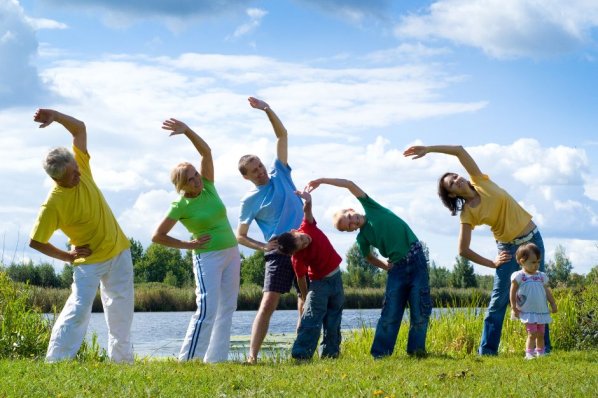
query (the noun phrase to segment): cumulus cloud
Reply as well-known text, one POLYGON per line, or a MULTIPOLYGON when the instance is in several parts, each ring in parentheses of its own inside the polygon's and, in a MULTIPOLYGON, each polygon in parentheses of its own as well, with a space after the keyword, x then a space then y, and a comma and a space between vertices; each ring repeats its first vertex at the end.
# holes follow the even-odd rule
POLYGON ((583 0, 573 0, 564 2, 559 0, 547 0, 540 2, 532 0, 438 0, 422 13, 405 16, 395 28, 395 33, 399 38, 444 39, 481 49, 490 56, 498 58, 529 57, 543 57, 564 54, 575 50, 592 42, 592 30, 598 26, 598 2, 583 0))
POLYGON ((35 57, 38 45, 34 28, 27 19, 19 3, 11 0, 0 0, 0 60, 0 107, 32 103, 40 95, 41 87, 36 69, 31 60, 35 57))

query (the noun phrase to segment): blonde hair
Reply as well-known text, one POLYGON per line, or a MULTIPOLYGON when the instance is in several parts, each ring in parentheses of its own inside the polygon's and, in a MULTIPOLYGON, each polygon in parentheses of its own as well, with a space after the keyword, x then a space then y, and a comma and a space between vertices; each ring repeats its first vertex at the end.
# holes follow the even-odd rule
POLYGON ((341 218, 349 209, 342 209, 335 212, 332 218, 333 224, 336 229, 340 231, 339 224, 339 222, 341 218))
POLYGON ((174 186, 177 193, 181 194, 185 193, 183 189, 187 182, 187 178, 186 171, 187 167, 191 166, 193 167, 192 163, 187 162, 183 162, 175 166, 170 175, 171 180, 174 186))

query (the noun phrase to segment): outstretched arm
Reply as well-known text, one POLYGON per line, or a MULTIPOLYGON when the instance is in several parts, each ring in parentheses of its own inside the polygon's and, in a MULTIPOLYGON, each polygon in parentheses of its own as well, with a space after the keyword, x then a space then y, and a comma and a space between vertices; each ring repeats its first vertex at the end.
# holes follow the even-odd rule
POLYGON ((160 244, 168 247, 191 250, 202 248, 210 241, 211 237, 209 234, 202 235, 195 239, 188 241, 179 240, 169 235, 170 230, 173 228, 177 221, 166 217, 160 224, 152 236, 152 242, 160 244))
POLYGON ((422 157, 429 153, 441 153, 456 156, 470 176, 477 176, 482 174, 477 164, 467 151, 461 146, 413 146, 404 151, 404 157, 413 156, 414 160, 422 157))
POLYGON ((295 194, 304 200, 304 208, 303 206, 304 213, 304 217, 307 222, 311 224, 313 224, 314 220, 312 210, 312 199, 310 193, 309 193, 305 191, 301 192, 299 191, 295 191, 295 194))
POLYGON ((313 180, 308 183, 304 190, 309 193, 318 188, 321 184, 325 184, 344 188, 348 189, 355 197, 365 197, 366 193, 358 186, 353 182, 349 180, 344 179, 332 178, 318 178, 320 179, 313 180))
POLYGON ((494 269, 499 267, 511 259, 511 255, 506 250, 499 253, 494 261, 486 258, 477 253, 470 248, 472 226, 469 224, 461 224, 459 239, 459 255, 468 259, 469 260, 481 265, 494 269))
POLYGON ((51 109, 45 109, 39 108, 34 115, 34 121, 40 123, 39 128, 44 128, 55 122, 62 124, 71 134, 73 137, 73 145, 75 146, 84 153, 87 153, 87 143, 86 126, 82 121, 70 116, 51 109))
POLYGON ((50 257, 55 258, 62 261, 73 263, 76 259, 89 257, 93 252, 89 249, 89 245, 77 246, 73 248, 69 251, 66 251, 59 249, 50 243, 42 243, 31 239, 29 245, 32 248, 50 257))
POLYGON ((263 110, 267 115, 272 125, 277 138, 277 158, 282 164, 286 166, 288 162, 288 137, 286 129, 278 117, 265 101, 252 97, 248 98, 249 103, 253 108, 263 110))
POLYGON ((202 138, 184 123, 171 117, 163 122, 162 129, 171 131, 170 136, 184 134, 193 144, 201 156, 200 173, 203 177, 210 181, 214 181, 214 169, 213 160, 210 147, 202 138))

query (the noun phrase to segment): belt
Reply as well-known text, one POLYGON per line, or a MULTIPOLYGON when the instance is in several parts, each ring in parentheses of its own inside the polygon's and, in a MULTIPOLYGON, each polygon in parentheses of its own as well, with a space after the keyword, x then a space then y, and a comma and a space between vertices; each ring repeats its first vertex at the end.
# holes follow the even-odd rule
POLYGON ((534 234, 538 233, 539 232, 537 227, 536 226, 533 230, 526 235, 516 238, 512 241, 508 243, 515 245, 520 245, 529 241, 533 238, 534 234))

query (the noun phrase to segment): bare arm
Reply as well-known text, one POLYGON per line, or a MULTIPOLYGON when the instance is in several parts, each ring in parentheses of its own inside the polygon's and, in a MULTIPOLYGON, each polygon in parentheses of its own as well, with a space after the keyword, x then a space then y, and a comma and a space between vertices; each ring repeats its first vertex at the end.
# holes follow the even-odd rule
POLYGON ((214 167, 211 149, 207 143, 196 133, 184 123, 174 118, 171 118, 163 122, 162 129, 171 131, 170 136, 184 134, 192 143, 197 150, 201 157, 201 161, 199 173, 208 180, 214 182, 214 167))
POLYGON ((84 153, 87 153, 87 143, 86 126, 82 121, 70 116, 51 109, 43 109, 39 108, 34 115, 34 121, 40 123, 39 128, 44 128, 50 125, 51 123, 56 122, 63 125, 73 137, 73 145, 84 153))
POLYGON ((511 309, 516 318, 519 318, 520 314, 520 310, 517 308, 517 304, 516 295, 518 289, 518 285, 516 281, 512 281, 510 289, 510 301, 511 309))
POLYGON ((477 164, 467 151, 461 146, 451 146, 443 145, 441 146, 413 146, 404 151, 404 156, 413 156, 414 160, 422 157, 429 153, 441 153, 456 156, 470 176, 478 176, 482 174, 477 164))
POLYGON ((547 299, 551 306, 551 309, 552 313, 556 313, 557 311, 557 305, 551 290, 550 287, 549 287, 545 285, 544 287, 545 289, 547 299))
POLYGON ((66 251, 59 249, 50 243, 42 243, 34 240, 30 240, 29 246, 34 249, 50 257, 58 259, 66 262, 73 263, 76 259, 89 257, 93 252, 89 249, 89 245, 77 246, 73 249, 69 251, 66 251))
POLYGON ((358 186, 353 182, 349 180, 345 179, 331 178, 321 178, 314 180, 310 181, 305 188, 305 191, 309 193, 316 189, 319 185, 324 184, 345 188, 349 190, 356 198, 365 197, 366 193, 358 186))
POLYGON ((468 259, 469 260, 481 265, 491 268, 497 268, 511 259, 511 255, 505 251, 499 253, 494 261, 493 261, 482 256, 477 253, 470 248, 472 226, 469 224, 461 224, 459 239, 459 255, 468 259))
MULTIPOLYGON (((304 277, 298 278, 297 279, 297 284, 298 284, 301 295, 301 299, 304 304, 308 291, 307 284, 305 275, 304 277)), ((300 315, 300 317, 303 313, 303 307, 302 305, 299 309, 300 315)))
POLYGON ((295 191, 295 194, 304 200, 304 208, 303 206, 304 213, 304 217, 307 222, 311 224, 313 224, 314 220, 312 210, 312 200, 311 196, 308 192, 304 191, 303 192, 297 191, 295 191))
POLYGON ((277 247, 277 243, 275 239, 274 239, 267 243, 262 242, 249 237, 247 235, 249 228, 249 224, 244 224, 240 223, 238 226, 236 236, 238 243, 255 250, 266 251, 272 250, 277 247))
POLYGON ((378 258, 371 253, 366 257, 367 261, 374 266, 382 269, 387 271, 391 269, 393 267, 386 261, 378 258))
POLYGON ((286 166, 288 163, 288 135, 286 129, 278 117, 265 101, 253 97, 249 97, 248 100, 250 104, 253 108, 263 110, 267 115, 272 125, 277 138, 277 159, 286 166))
POLYGON ((152 242, 160 244, 168 247, 191 250, 201 248, 207 244, 211 239, 210 235, 206 234, 190 241, 183 241, 170 236, 168 233, 173 228, 177 221, 166 217, 160 224, 152 236, 152 242))

